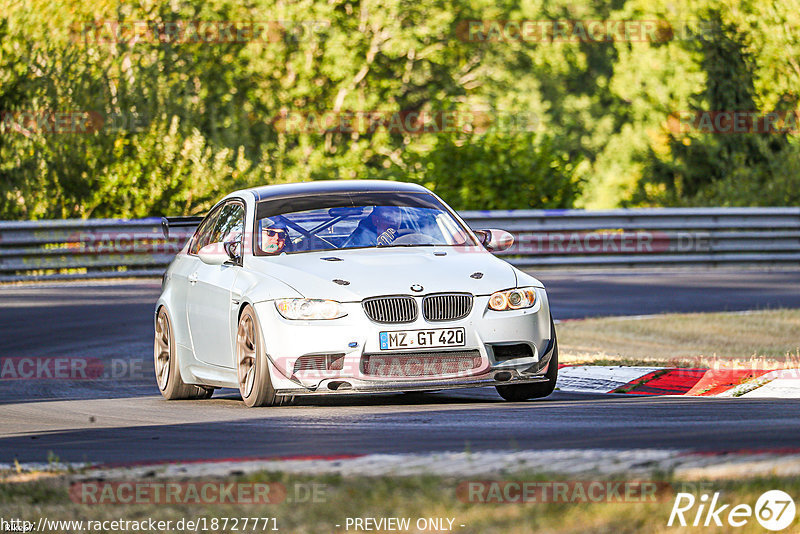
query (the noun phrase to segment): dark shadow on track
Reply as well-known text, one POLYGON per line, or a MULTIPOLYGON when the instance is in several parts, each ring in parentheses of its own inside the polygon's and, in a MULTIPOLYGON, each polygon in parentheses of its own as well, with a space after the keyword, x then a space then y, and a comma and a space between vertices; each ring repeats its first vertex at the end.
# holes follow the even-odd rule
MULTIPOLYGON (((226 408, 226 419, 195 423, 76 429, 0 438, 1 461, 45 461, 51 451, 63 461, 87 461, 107 463, 143 462, 277 456, 431 452, 435 451, 608 448, 625 450, 647 448, 711 451, 795 447, 800 440, 800 401, 735 399, 611 397, 568 395, 555 395, 548 400, 516 404, 487 402, 435 408, 435 404, 411 404, 404 410, 365 409, 357 404, 333 405, 334 410, 316 406, 303 406, 249 410, 230 399, 191 401, 197 409, 226 408)), ((170 403, 164 402, 163 410, 173 409, 170 403)))

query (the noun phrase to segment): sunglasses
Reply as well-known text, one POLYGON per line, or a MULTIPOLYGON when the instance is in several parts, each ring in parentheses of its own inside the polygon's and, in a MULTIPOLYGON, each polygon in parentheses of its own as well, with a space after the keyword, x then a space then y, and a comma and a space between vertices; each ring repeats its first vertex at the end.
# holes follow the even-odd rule
POLYGON ((274 237, 276 236, 281 238, 285 238, 285 232, 282 230, 266 229, 262 231, 266 236, 270 237, 274 237))

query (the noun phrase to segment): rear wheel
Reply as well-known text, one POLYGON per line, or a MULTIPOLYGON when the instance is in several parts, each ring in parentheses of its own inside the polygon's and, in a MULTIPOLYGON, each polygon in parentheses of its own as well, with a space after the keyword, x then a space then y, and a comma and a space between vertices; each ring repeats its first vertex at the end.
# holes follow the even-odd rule
POLYGON ((519 402, 535 398, 541 398, 549 396, 553 391, 556 384, 558 373, 558 347, 555 329, 551 318, 551 330, 553 334, 553 344, 552 353, 546 374, 547 382, 496 386, 497 391, 501 397, 507 401, 519 402))
POLYGON ((247 305, 242 312, 237 330, 236 355, 237 371, 240 393, 245 404, 249 407, 290 405, 294 402, 294 397, 277 395, 271 381, 267 359, 261 332, 255 312, 251 306, 247 305))
POLYGON ((185 384, 180 375, 179 366, 176 355, 176 350, 171 322, 165 308, 161 307, 158 312, 155 329, 154 354, 154 365, 157 384, 162 395, 167 400, 211 398, 213 392, 213 388, 185 384))

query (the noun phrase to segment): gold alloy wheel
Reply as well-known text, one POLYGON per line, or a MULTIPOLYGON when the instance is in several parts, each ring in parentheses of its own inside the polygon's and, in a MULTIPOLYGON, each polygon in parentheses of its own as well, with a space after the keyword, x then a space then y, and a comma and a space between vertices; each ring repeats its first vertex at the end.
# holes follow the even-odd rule
POLYGON ((214 388, 210 386, 189 384, 185 384, 181 378, 173 332, 169 315, 165 307, 161 307, 158 312, 155 324, 154 351, 154 367, 157 384, 162 395, 166 400, 191 399, 206 399, 212 396, 214 388))
POLYGON ((255 328, 252 315, 244 313, 238 327, 237 336, 237 368, 239 385, 240 391, 243 397, 249 397, 252 393, 255 382, 256 374, 256 357, 257 359, 255 328))
POLYGON ((171 361, 171 341, 169 320, 163 307, 159 312, 156 323, 155 328, 154 361, 157 383, 161 391, 165 391, 168 385, 171 361))

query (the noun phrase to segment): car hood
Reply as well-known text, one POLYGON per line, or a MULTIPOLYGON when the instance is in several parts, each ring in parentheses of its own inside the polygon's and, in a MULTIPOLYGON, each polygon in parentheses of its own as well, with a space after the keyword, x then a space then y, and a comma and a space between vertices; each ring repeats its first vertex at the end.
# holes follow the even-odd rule
POLYGON ((355 302, 371 296, 399 294, 412 294, 411 285, 423 286, 419 294, 441 292, 469 292, 476 295, 487 295, 498 290, 515 287, 517 283, 516 271, 512 266, 483 250, 448 247, 396 247, 341 250, 280 255, 273 257, 253 257, 251 264, 253 270, 284 282, 306 298, 321 298, 337 300, 341 302, 355 302))

